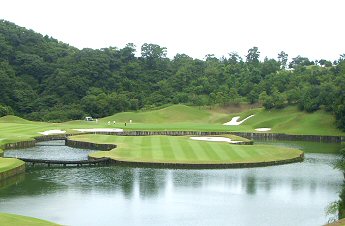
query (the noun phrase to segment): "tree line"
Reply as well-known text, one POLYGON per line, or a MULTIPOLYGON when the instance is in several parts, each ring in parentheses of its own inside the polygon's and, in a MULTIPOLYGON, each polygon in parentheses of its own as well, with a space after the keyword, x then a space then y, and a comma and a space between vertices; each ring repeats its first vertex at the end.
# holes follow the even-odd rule
POLYGON ((61 121, 82 118, 87 115, 101 117, 124 111, 146 109, 167 104, 182 103, 192 105, 225 105, 243 102, 260 103, 267 109, 282 108, 288 105, 297 105, 301 110, 309 112, 324 109, 335 115, 338 127, 345 130, 345 55, 341 55, 338 60, 333 62, 323 59, 312 61, 302 56, 295 57, 288 61, 288 54, 281 50, 276 59, 260 58, 260 50, 256 46, 248 50, 248 54, 243 58, 236 53, 217 59, 214 55, 206 55, 204 59, 195 59, 185 54, 176 54, 172 60, 167 57, 167 49, 156 44, 145 43, 141 47, 140 56, 136 56, 136 46, 130 42, 123 48, 112 47, 99 49, 85 48, 81 50, 50 37, 42 35, 4 20, 0 20, 0 115, 15 114, 32 120, 61 121))

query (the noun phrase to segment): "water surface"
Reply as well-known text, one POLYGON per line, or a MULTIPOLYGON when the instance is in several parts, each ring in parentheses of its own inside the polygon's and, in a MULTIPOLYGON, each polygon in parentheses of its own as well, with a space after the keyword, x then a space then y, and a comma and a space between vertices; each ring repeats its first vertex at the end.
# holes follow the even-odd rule
POLYGON ((64 146, 65 142, 64 140, 53 140, 55 141, 38 142, 35 147, 28 148, 22 149, 6 150, 4 153, 4 157, 12 157, 23 158, 34 159, 55 160, 87 160, 90 153, 95 152, 95 150, 85 149, 74 148, 66 146, 64 146))
POLYGON ((305 162, 286 165, 244 169, 234 169, 196 170, 137 168, 116 166, 104 167, 66 168, 30 168, 24 177, 17 182, 0 188, 0 212, 7 212, 31 216, 53 221, 65 225, 266 225, 321 225, 327 222, 330 216, 326 216, 325 209, 332 202, 338 200, 338 196, 343 180, 341 172, 333 169, 332 163, 337 159, 337 155, 331 154, 306 153, 305 162))

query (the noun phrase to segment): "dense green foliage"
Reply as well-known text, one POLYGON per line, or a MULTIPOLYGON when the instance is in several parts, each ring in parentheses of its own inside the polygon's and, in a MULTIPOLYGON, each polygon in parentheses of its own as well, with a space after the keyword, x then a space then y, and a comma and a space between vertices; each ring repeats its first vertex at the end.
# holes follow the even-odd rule
POLYGON ((305 57, 297 56, 288 64, 288 55, 283 51, 278 54, 278 60, 266 58, 260 62, 260 53, 257 47, 251 48, 244 60, 234 52, 220 59, 208 54, 204 60, 194 59, 184 54, 178 54, 172 59, 167 58, 167 49, 155 44, 143 44, 140 56, 136 56, 136 50, 134 44, 128 44, 122 49, 112 47, 101 49, 77 49, 47 36, 42 35, 2 20, 0 26, 0 116, 14 113, 29 119, 57 121, 72 119, 80 119, 86 115, 101 117, 124 111, 141 109, 173 103, 184 103, 198 106, 244 102, 256 103, 261 102, 267 109, 284 107, 288 104, 297 104, 301 110, 311 112, 322 108, 335 114, 339 128, 345 129, 345 62, 344 57, 333 63, 326 60, 312 61, 305 57))

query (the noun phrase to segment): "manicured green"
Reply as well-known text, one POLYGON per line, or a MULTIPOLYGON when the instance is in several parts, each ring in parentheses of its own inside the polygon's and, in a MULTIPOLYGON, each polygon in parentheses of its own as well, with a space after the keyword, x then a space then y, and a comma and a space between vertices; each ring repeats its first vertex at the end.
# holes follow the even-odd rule
POLYGON ((0 173, 16 168, 24 164, 26 164, 22 161, 14 158, 0 158, 0 173))
POLYGON ((4 213, 0 213, 0 225, 7 226, 54 226, 59 225, 48 221, 47 221, 35 218, 23 216, 12 214, 4 213))
POLYGON ((96 143, 109 143, 118 144, 117 148, 110 151, 102 151, 90 154, 91 157, 109 157, 116 160, 131 162, 169 163, 202 164, 220 164, 243 163, 248 163, 274 161, 294 158, 300 156, 302 152, 295 149, 276 147, 268 145, 235 145, 224 142, 195 141, 185 136, 181 137, 173 136, 118 136, 96 135, 80 135, 71 137, 72 140, 85 141, 96 143))

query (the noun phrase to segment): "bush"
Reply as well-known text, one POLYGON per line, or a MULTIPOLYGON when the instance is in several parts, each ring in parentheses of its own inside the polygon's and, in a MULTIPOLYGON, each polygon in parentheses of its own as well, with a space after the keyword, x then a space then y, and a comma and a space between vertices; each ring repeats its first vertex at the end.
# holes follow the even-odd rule
POLYGON ((13 115, 14 113, 12 108, 8 106, 5 106, 0 104, 0 117, 8 115, 13 115))

